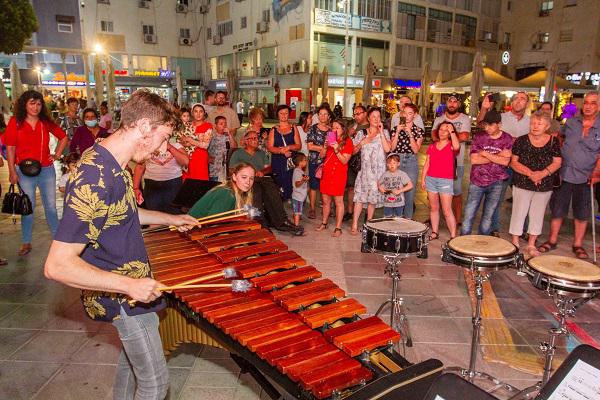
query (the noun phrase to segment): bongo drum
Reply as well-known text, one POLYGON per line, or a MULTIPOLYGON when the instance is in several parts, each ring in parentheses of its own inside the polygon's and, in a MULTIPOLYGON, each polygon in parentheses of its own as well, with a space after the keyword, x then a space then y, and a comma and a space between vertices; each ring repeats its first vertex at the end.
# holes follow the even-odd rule
POLYGON ((483 272, 503 270, 512 266, 518 266, 521 257, 516 246, 506 240, 492 236, 478 235, 466 235, 454 238, 448 241, 443 247, 442 260, 446 262, 457 264, 457 265, 479 270, 483 272))
POLYGON ((363 246, 367 251, 384 255, 395 256, 401 255, 420 254, 426 249, 428 239, 427 237, 428 227, 420 222, 402 218, 380 218, 370 220, 364 224, 363 231, 363 246))
POLYGON ((580 297, 584 298, 593 297, 600 289, 600 268, 592 263, 582 260, 570 257, 551 255, 543 255, 529 259, 523 267, 524 272, 528 275, 530 280, 535 287, 541 290, 555 291, 558 294, 573 297, 580 297))

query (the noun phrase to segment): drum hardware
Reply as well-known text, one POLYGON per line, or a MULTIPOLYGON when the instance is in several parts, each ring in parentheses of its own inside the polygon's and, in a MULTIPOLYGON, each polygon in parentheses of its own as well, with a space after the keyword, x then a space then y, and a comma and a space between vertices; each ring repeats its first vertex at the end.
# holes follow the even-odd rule
POLYGON ((375 314, 378 317, 389 303, 390 305, 390 326, 402 335, 402 343, 403 355, 406 355, 406 347, 412 347, 412 339, 409 328, 407 317, 404 311, 403 305, 404 301, 403 298, 398 296, 398 283, 400 282, 401 276, 398 268, 402 261, 402 259, 407 257, 407 255, 390 256, 384 255, 383 257, 387 263, 384 273, 388 275, 392 278, 392 285, 391 298, 382 303, 375 314))

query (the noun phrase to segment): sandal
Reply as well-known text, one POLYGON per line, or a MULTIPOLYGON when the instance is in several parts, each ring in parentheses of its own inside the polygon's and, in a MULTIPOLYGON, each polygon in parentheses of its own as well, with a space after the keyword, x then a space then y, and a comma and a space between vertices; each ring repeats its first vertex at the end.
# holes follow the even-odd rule
POLYGON ((308 214, 308 218, 311 219, 316 219, 316 214, 315 210, 309 210, 308 214))
POLYGON ((439 234, 436 232, 432 232, 429 236, 429 241, 435 240, 439 238, 439 234))
POLYGON ((334 237, 338 237, 342 235, 342 233, 343 233, 341 228, 338 228, 336 227, 333 232, 331 236, 334 237))
POLYGON ((32 249, 32 245, 29 243, 24 243, 26 244, 22 244, 18 252, 19 257, 20 256, 24 256, 30 253, 32 249))
POLYGON ((528 246, 527 245, 526 250, 530 257, 537 257, 541 255, 541 252, 534 246, 528 246))
POLYGON ((583 247, 579 246, 572 246, 572 251, 575 255, 576 258, 581 259, 588 259, 589 257, 588 253, 586 251, 583 247))
POLYGON ((328 224, 326 223, 321 223, 320 226, 315 229, 315 231, 319 231, 326 230, 328 226, 328 224))
POLYGON ((545 242, 536 249, 541 253, 546 253, 550 251, 555 250, 557 247, 557 243, 553 243, 549 241, 547 241, 545 242))

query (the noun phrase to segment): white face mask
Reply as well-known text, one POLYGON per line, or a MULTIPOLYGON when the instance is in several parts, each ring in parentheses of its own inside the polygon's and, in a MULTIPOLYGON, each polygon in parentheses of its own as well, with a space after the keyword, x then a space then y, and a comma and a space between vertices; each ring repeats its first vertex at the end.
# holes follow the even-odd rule
POLYGON ((86 120, 85 123, 85 125, 91 128, 95 127, 98 123, 98 121, 96 120, 86 120))

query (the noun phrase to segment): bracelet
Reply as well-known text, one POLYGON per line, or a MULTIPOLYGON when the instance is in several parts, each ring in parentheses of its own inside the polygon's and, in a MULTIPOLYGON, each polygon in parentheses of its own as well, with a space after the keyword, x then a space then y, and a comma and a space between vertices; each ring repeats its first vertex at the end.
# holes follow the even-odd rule
POLYGON ((548 176, 552 175, 552 173, 549 169, 549 168, 546 167, 545 169, 548 173, 548 176))

